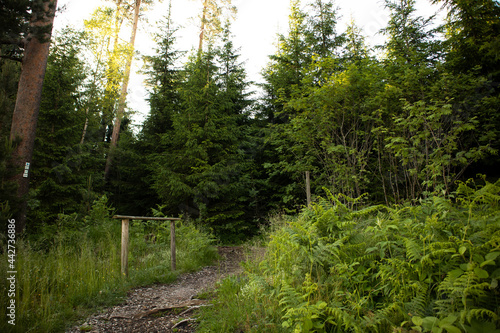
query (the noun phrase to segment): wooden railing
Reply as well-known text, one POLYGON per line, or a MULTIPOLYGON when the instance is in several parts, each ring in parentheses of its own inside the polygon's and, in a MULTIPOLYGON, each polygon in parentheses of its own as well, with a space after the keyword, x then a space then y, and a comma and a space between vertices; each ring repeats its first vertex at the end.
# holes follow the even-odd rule
POLYGON ((121 219, 122 223, 121 248, 121 271, 122 275, 128 277, 128 268, 129 234, 129 220, 157 220, 162 221, 169 220, 171 229, 171 267, 172 271, 176 271, 176 257, 175 234, 175 221, 180 220, 180 218, 160 217, 141 217, 133 216, 115 215, 112 219, 121 219))

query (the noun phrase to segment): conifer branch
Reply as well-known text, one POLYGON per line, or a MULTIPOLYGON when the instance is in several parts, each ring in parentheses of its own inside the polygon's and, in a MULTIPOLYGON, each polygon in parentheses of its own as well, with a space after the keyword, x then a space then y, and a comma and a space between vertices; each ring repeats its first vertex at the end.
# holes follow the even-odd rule
POLYGON ((10 38, 0 38, 0 45, 15 45, 24 49, 26 40, 23 38, 24 39, 10 38))
POLYGON ((5 59, 11 60, 13 61, 22 62, 22 58, 10 56, 4 55, 0 55, 0 58, 5 59))

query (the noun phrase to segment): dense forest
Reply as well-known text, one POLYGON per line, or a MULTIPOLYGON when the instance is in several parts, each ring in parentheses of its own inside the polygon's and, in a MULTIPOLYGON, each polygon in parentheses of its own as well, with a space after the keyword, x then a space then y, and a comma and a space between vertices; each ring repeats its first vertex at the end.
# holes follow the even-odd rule
MULTIPOLYGON (((275 320, 296 331, 391 331, 386 319, 394 308, 377 309, 377 296, 351 295, 350 304, 373 306, 366 318, 356 306, 339 312, 323 302, 318 288, 331 272, 347 277, 343 284, 363 290, 366 281, 355 280, 362 268, 368 270, 373 259, 387 264, 373 279, 390 293, 390 306, 413 287, 390 284, 395 269, 383 259, 396 258, 397 246, 411 250, 410 264, 423 260, 426 251, 445 250, 452 240, 462 257, 480 245, 481 260, 469 269, 481 278, 488 278, 498 300, 497 275, 492 273, 499 250, 498 228, 489 230, 495 242, 465 238, 469 230, 485 232, 486 227, 471 225, 472 207, 468 219, 453 210, 451 205, 499 202, 498 192, 500 133, 500 4, 494 0, 428 0, 439 7, 443 21, 417 15, 415 0, 385 0, 383 4, 390 13, 386 26, 379 32, 385 36, 384 45, 370 46, 357 22, 352 21, 345 27, 338 24, 342 13, 333 0, 291 1, 288 32, 277 36, 276 50, 262 70, 263 83, 250 82, 238 46, 233 43, 231 24, 237 10, 230 0, 202 0, 196 21, 200 28, 199 45, 191 50, 178 50, 176 40, 183 34, 172 10, 157 25, 154 53, 139 56, 134 48, 136 28, 144 23, 141 18, 155 1, 137 0, 112 0, 95 10, 80 29, 69 27, 51 32, 57 0, 5 0, 0 7, 0 214, 4 233, 8 219, 16 219, 19 236, 31 241, 36 250, 49 251, 52 244, 69 243, 84 229, 90 237, 111 212, 140 216, 181 216, 211 236, 201 236, 188 225, 184 232, 200 238, 206 247, 211 237, 222 243, 239 243, 259 234, 275 215, 300 216, 283 231, 274 235, 268 249, 277 259, 267 258, 259 269, 250 268, 250 283, 261 304, 271 302, 284 315, 275 320), (126 102, 132 60, 142 62, 150 111, 139 130, 130 124, 134 111, 126 102), (489 196, 470 190, 471 177, 494 189, 489 196), (417 250, 408 235, 422 232, 428 236, 417 250), (331 261, 358 258, 351 266, 330 268, 331 261), (261 281, 275 280, 276 294, 263 292, 261 281), (361 218, 383 206, 387 216, 361 218), (400 230, 402 238, 387 237, 390 228, 400 230), (301 300, 313 298, 319 302, 306 309, 301 300), (417 219, 423 216, 436 225, 424 227, 417 219), (306 210, 308 190, 312 195, 313 208, 306 210), (297 262, 283 248, 296 248, 297 262), (356 252, 357 245, 372 249, 368 252, 356 252), (461 219, 469 221, 466 227, 455 225, 461 219), (404 206, 410 212, 403 214, 395 208, 404 206), (281 282, 270 277, 284 273, 281 282), (350 248, 338 248, 340 240, 350 248)), ((451 270, 459 279, 458 266, 442 266, 431 272, 420 266, 414 281, 439 281, 451 270)), ((474 326, 471 317, 498 320, 498 302, 483 303, 476 301, 489 310, 461 318, 461 323, 474 326)), ((439 308, 441 319, 462 309, 443 301, 424 306, 439 308)), ((430 300, 438 290, 418 290, 430 300)), ((439 284, 440 298, 453 287, 439 284)), ((419 318, 412 322, 425 331, 427 326, 419 318)), ((424 303, 407 297, 414 309, 424 303)), ((439 329, 452 332, 454 320, 439 329)), ((341 287, 332 282, 325 292, 341 287)), ((404 313, 392 321, 404 321, 404 313)), ((457 294, 451 302, 462 302, 457 294)))
POLYGON ((115 6, 100 7, 87 19, 83 31, 68 27, 53 34, 42 92, 29 178, 29 192, 17 199, 12 175, 20 172, 10 160, 17 142, 8 139, 20 74, 24 47, 5 43, 17 35, 23 37, 29 27, 27 14, 37 1, 15 2, 2 9, 12 22, 4 20, 1 66, 2 158, 2 217, 17 213, 19 202, 28 202, 26 232, 34 232, 43 224, 57 224, 59 213, 83 216, 96 198, 106 194, 118 212, 133 215, 147 215, 159 205, 166 215, 181 215, 201 221, 220 237, 235 237, 255 232, 271 211, 294 212, 306 203, 305 172, 310 172, 312 197, 324 195, 324 189, 354 197, 367 193, 369 202, 392 204, 418 200, 437 193, 448 195, 454 190, 456 181, 479 173, 497 177, 500 122, 499 113, 499 7, 496 1, 435 1, 449 13, 443 26, 435 25, 432 18, 417 16, 414 1, 385 1, 391 17, 383 31, 387 41, 375 50, 366 45, 362 30, 352 21, 346 28, 337 26, 341 10, 331 1, 314 1, 307 5, 291 0, 288 35, 280 35, 277 49, 262 72, 265 81, 254 95, 238 53, 231 40, 231 7, 227 2, 205 1, 202 14, 202 32, 199 47, 186 58, 175 42, 180 30, 172 20, 173 12, 160 23, 155 54, 144 57, 149 97, 150 113, 139 131, 129 127, 131 110, 124 106, 133 44, 117 37, 124 25, 133 23, 135 8, 144 11, 150 3, 115 1, 115 6))

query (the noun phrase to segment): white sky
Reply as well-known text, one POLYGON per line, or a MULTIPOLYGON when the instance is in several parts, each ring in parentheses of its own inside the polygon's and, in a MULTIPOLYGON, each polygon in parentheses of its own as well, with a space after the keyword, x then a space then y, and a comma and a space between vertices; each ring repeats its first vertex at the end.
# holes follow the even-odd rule
MULTIPOLYGON (((277 36, 278 32, 285 34, 288 28, 288 20, 290 0, 233 0, 233 4, 237 6, 238 12, 236 19, 233 23, 232 28, 234 46, 240 49, 240 61, 244 62, 249 80, 261 82, 260 72, 265 66, 268 60, 268 56, 275 53, 277 36)), ((383 7, 383 0, 336 0, 336 4, 340 9, 341 20, 337 27, 337 32, 343 32, 348 22, 353 18, 358 26, 362 28, 367 39, 368 44, 372 46, 383 43, 383 37, 378 34, 379 30, 387 25, 388 13, 383 7)), ((201 9, 201 0, 172 0, 172 13, 174 24, 184 27, 176 35, 179 50, 189 51, 197 46, 199 33, 199 22, 190 18, 196 17, 201 9)), ((55 23, 55 31, 67 25, 72 25, 76 27, 83 27, 83 20, 88 19, 94 10, 100 6, 113 6, 113 2, 102 0, 58 0, 58 7, 65 6, 65 10, 56 16, 55 23)), ((155 23, 167 14, 168 8, 168 0, 157 1, 155 5, 143 15, 148 19, 148 23, 140 22, 138 34, 136 41, 136 49, 142 54, 152 54, 155 46, 150 37, 155 28, 155 23)), ((131 109, 139 112, 133 118, 134 124, 139 125, 149 112, 149 107, 146 101, 147 93, 143 85, 144 77, 135 72, 142 66, 142 62, 134 58, 131 78, 129 83, 128 104, 131 109)), ((417 0, 417 6, 420 15, 426 17, 435 13, 439 7, 431 6, 428 0, 417 0)), ((313 0, 302 0, 302 5, 313 2, 313 0)))

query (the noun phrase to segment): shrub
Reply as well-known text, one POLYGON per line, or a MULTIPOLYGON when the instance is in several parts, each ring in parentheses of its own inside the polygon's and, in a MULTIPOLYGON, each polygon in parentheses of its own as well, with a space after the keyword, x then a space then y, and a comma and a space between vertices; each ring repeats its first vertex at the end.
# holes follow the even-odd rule
MULTIPOLYGON (((247 331, 266 331, 266 325, 280 325, 284 332, 405 332, 412 330, 427 332, 480 332, 486 327, 492 332, 499 328, 500 294, 498 286, 500 253, 500 182, 477 187, 471 182, 459 184, 454 201, 440 197, 423 200, 416 206, 408 205, 395 207, 375 206, 353 209, 360 201, 330 194, 304 210, 297 219, 289 219, 285 225, 271 234, 264 260, 258 265, 247 265, 246 279, 239 288, 247 300, 256 303, 247 311, 260 312, 266 320, 256 320, 245 325, 253 328, 247 331)), ((241 326, 250 313, 238 315, 242 319, 236 327, 241 326)))

